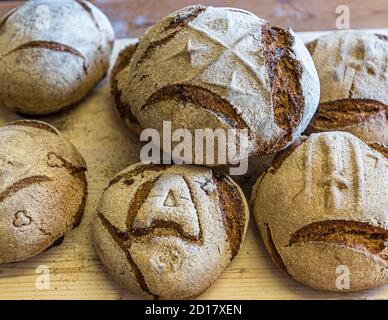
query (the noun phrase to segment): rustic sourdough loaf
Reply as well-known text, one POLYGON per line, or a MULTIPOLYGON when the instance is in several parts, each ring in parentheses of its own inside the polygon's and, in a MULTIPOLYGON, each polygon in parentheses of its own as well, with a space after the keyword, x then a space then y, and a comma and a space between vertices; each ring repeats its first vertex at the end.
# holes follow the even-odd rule
POLYGON ((87 184, 85 175, 86 165, 82 157, 72 144, 68 141, 52 126, 44 122, 21 120, 4 126, 0 128, 0 263, 5 263, 23 260, 40 253, 61 240, 66 232, 80 223, 83 213, 87 190, 87 184))
POLYGON ((48 114, 58 111, 75 103, 85 96, 105 74, 108 69, 110 56, 114 39, 114 34, 111 26, 105 15, 93 5, 86 1, 80 0, 36 0, 27 2, 8 13, 0 23, 0 105, 19 112, 30 115, 48 114))
POLYGON ((159 299, 180 299, 198 296, 210 286, 239 251, 246 231, 249 217, 248 206, 241 190, 228 176, 220 175, 208 168, 196 166, 174 165, 154 165, 134 164, 116 176, 105 191, 99 203, 97 216, 94 225, 94 237, 95 249, 109 272, 123 287, 138 295, 159 299))
POLYGON ((341 272, 349 272, 349 292, 375 287, 388 282, 388 150, 381 145, 368 145, 349 133, 343 132, 324 132, 302 138, 288 149, 276 156, 271 168, 258 180, 253 191, 253 212, 263 240, 275 263, 297 280, 313 288, 336 291, 346 290, 346 280, 337 282, 341 272))
POLYGON ((217 129, 246 129, 249 137, 248 155, 264 155, 275 152, 285 147, 303 132, 315 111, 319 100, 319 82, 316 71, 308 51, 302 42, 292 31, 270 26, 267 22, 248 12, 239 9, 206 7, 197 5, 185 8, 175 12, 164 18, 145 33, 137 46, 133 46, 124 51, 118 61, 111 81, 117 109, 126 123, 141 128, 156 128, 162 133, 162 121, 172 121, 172 129, 183 128, 191 130, 204 128, 217 129))
POLYGON ((387 72, 388 58, 388 36, 361 31, 338 31, 324 36, 308 44, 309 49, 313 57, 321 82, 321 98, 318 110, 309 128, 309 132, 313 132, 338 130, 349 131, 364 140, 378 142, 388 145, 388 76, 387 72))

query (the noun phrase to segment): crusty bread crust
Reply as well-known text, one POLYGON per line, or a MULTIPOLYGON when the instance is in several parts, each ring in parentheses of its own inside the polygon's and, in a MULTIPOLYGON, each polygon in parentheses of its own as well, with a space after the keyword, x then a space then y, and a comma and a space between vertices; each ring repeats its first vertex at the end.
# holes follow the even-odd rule
POLYGON ((28 120, 20 120, 6 125, 0 128, 0 177, 0 209, 4 214, 0 215, 0 263, 14 262, 26 259, 36 255, 56 244, 62 239, 66 232, 80 224, 85 206, 87 193, 86 168, 85 161, 72 144, 63 137, 59 131, 52 126, 44 122, 28 120))
POLYGON ((185 128, 191 130, 204 128, 217 129, 247 129, 249 138, 248 156, 267 155, 285 148, 305 130, 315 111, 319 100, 319 86, 317 74, 311 58, 301 40, 290 30, 272 27, 265 21, 248 12, 227 8, 218 8, 198 6, 191 6, 170 14, 148 30, 140 40, 139 44, 124 68, 122 58, 117 61, 120 71, 114 74, 111 82, 116 101, 116 105, 126 123, 138 122, 142 128, 154 128, 161 131, 162 121, 172 121, 172 129, 185 128), (255 52, 254 58, 251 52, 255 52))
POLYGON ((240 188, 227 176, 204 167, 177 165, 152 165, 136 164, 126 169, 115 177, 105 191, 98 206, 98 214, 93 226, 94 244, 97 252, 108 271, 121 285, 135 294, 156 299, 182 299, 197 296, 203 292, 217 279, 219 275, 240 250, 245 234, 249 218, 248 205, 240 188))
POLYGON ((350 132, 367 142, 379 142, 388 145, 388 95, 385 89, 388 84, 385 74, 388 61, 388 40, 387 36, 361 31, 337 31, 321 37, 307 44, 309 50, 314 60, 321 83, 321 98, 319 107, 308 129, 307 133, 316 132, 341 130, 350 132))
POLYGON ((343 132, 325 132, 312 135, 298 142, 276 158, 271 167, 256 183, 253 193, 253 213, 263 240, 275 263, 297 280, 316 289, 335 291, 356 291, 375 287, 388 283, 388 218, 386 209, 388 205, 388 169, 387 148, 382 145, 368 145, 349 133, 343 132), (335 270, 340 266, 346 266, 349 270, 350 288, 346 290, 337 287, 336 282, 338 275, 335 270))
POLYGON ((357 136, 361 139, 367 142, 379 142, 384 144, 388 144, 388 105, 375 100, 363 99, 342 99, 336 101, 321 103, 313 119, 308 128, 307 133, 330 131, 347 131, 357 136))
POLYGON ((114 40, 114 32, 106 16, 92 4, 83 0, 66 0, 60 1, 39 0, 25 2, 5 16, 0 24, 0 29, 2 36, 0 40, 0 82, 3 84, 0 89, 0 105, 26 115, 48 115, 69 108, 82 99, 105 75, 108 69, 110 56, 114 40), (49 9, 48 13, 41 11, 45 8, 49 9), (50 17, 42 16, 50 13, 50 17))

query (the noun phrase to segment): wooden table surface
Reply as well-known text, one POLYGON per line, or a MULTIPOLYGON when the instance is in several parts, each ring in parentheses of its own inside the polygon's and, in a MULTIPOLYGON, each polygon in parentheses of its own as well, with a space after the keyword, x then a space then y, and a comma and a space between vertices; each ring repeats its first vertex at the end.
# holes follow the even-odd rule
MULTIPOLYGON (((138 37, 148 27, 158 21, 162 17, 175 10, 191 4, 200 3, 205 5, 238 7, 251 11, 259 16, 268 20, 274 25, 291 27, 296 31, 313 31, 335 29, 336 11, 337 6, 342 5, 348 6, 350 10, 350 28, 388 28, 388 0, 382 0, 268 0, 203 0, 199 1, 179 0, 90 0, 106 13, 112 22, 118 38, 138 37)), ((23 1, 0 1, 0 15, 1 15, 23 1)))

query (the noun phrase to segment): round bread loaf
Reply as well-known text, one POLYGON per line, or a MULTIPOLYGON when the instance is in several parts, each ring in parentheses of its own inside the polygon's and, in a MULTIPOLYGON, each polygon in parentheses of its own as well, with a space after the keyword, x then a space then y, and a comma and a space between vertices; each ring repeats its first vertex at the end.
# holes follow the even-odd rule
POLYGON ((182 9, 167 16, 145 33, 136 47, 127 48, 118 60, 111 83, 117 109, 126 123, 130 126, 134 124, 141 128, 156 128, 162 136, 162 121, 171 121, 172 130, 183 128, 188 129, 194 134, 194 129, 246 129, 249 140, 248 155, 264 155, 275 152, 285 147, 303 132, 315 112, 319 99, 319 80, 313 63, 308 51, 300 39, 290 30, 273 27, 253 14, 239 9, 206 7, 197 5, 182 9))
POLYGON ((216 174, 213 170, 203 167, 179 165, 149 165, 137 164, 131 166, 116 176, 105 191, 98 205, 98 215, 94 224, 94 237, 95 249, 109 272, 122 286, 135 294, 157 299, 183 299, 197 296, 206 290, 217 278, 239 251, 246 231, 249 217, 248 206, 241 190, 228 176, 216 174))
POLYGON ((40 115, 54 113, 79 101, 103 78, 109 66, 109 60, 114 40, 114 34, 111 26, 105 15, 93 5, 86 1, 80 0, 36 0, 27 2, 8 13, 0 23, 0 105, 15 111, 30 115, 40 115))
POLYGON ((7 263, 27 259, 40 253, 62 240, 65 233, 70 229, 78 225, 82 218, 87 191, 87 184, 85 175, 86 165, 82 157, 72 144, 68 141, 52 126, 44 122, 21 120, 9 124, 0 128, 0 263, 7 263))
POLYGON ((309 49, 315 63, 321 82, 321 98, 318 110, 309 128, 309 132, 330 131, 336 130, 349 131, 365 141, 379 142, 388 145, 388 94, 387 90, 388 84, 387 66, 388 62, 388 36, 361 31, 337 31, 324 36, 308 44, 309 49))
POLYGON ((327 132, 312 135, 308 138, 302 138, 290 148, 276 156, 271 168, 257 181, 253 194, 253 212, 263 240, 275 263, 298 281, 314 288, 335 291, 353 291, 376 287, 388 282, 388 149, 377 145, 369 146, 348 132, 327 132))

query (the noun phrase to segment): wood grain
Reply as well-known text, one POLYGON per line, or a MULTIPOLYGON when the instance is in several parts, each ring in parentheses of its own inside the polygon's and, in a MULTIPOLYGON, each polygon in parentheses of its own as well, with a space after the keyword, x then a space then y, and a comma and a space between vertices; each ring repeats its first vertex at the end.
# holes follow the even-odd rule
MULTIPOLYGON (((237 7, 248 10, 268 20, 274 25, 292 28, 296 31, 310 31, 335 29, 336 11, 337 6, 342 5, 348 6, 350 10, 351 28, 388 28, 388 8, 386 0, 260 0, 202 0, 197 2, 205 5, 237 7)), ((90 0, 107 14, 113 25, 118 38, 131 37, 138 37, 150 26, 169 13, 182 7, 196 3, 189 0, 116 0, 90 0)), ((3 14, 23 1, 0 1, 0 14, 3 14)))
MULTIPOLYGON (((4 265, 0 265, 0 299, 132 299, 136 298, 118 286, 106 272, 93 249, 90 232, 91 224, 96 214, 95 208, 102 192, 112 177, 130 164, 138 161, 140 146, 138 138, 132 135, 119 118, 112 107, 112 101, 106 78, 87 99, 71 110, 51 117, 40 119, 51 123, 63 132, 66 137, 71 140, 84 156, 88 165, 89 194, 84 217, 80 226, 67 234, 64 241, 60 246, 52 248, 36 257, 22 262, 4 265), (51 284, 49 290, 39 290, 36 286, 37 277, 36 268, 43 265, 49 267, 51 284)), ((298 283, 274 265, 262 244, 252 216, 243 247, 235 259, 223 272, 220 277, 199 299, 355 299, 388 299, 388 285, 373 290, 350 294, 322 292, 308 288, 298 283)), ((20 118, 17 114, 0 109, 0 125, 20 118)), ((301 37, 306 41, 312 40, 323 33, 301 33, 301 37)), ((131 41, 121 40, 116 42, 113 60, 119 50, 131 41)), ((388 30, 380 30, 377 32, 388 34, 388 30)))

